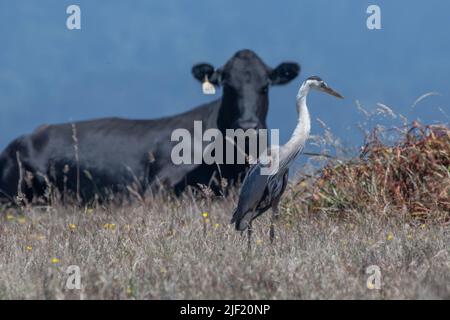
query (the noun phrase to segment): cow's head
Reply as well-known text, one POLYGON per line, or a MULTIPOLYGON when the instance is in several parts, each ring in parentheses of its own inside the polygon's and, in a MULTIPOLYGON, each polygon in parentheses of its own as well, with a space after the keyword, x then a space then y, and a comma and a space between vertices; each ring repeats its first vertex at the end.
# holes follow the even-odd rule
POLYGON ((234 55, 223 67, 216 69, 211 65, 206 63, 198 64, 193 67, 192 72, 195 78, 202 82, 207 78, 212 84, 223 87, 222 105, 219 116, 219 129, 225 129, 229 128, 236 129, 240 128, 245 130, 266 128, 266 120, 268 109, 268 93, 270 85, 280 85, 285 84, 296 78, 300 71, 300 67, 298 63, 286 62, 273 69, 269 67, 253 52, 249 50, 241 50, 234 55))

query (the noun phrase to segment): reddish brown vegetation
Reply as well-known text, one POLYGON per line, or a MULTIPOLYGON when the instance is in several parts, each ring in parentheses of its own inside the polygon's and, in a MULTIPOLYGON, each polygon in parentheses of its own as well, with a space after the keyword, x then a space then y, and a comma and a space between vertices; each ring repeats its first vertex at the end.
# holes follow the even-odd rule
POLYGON ((342 212, 353 209, 363 209, 376 204, 382 210, 388 206, 394 207, 399 212, 406 212, 412 217, 422 221, 437 220, 441 222, 448 223, 450 219, 450 129, 444 126, 422 126, 417 123, 413 123, 412 127, 408 130, 402 140, 394 146, 389 146, 381 142, 375 129, 362 150, 359 159, 343 163, 332 162, 321 171, 318 179, 312 184, 311 195, 311 209, 315 211, 342 212))

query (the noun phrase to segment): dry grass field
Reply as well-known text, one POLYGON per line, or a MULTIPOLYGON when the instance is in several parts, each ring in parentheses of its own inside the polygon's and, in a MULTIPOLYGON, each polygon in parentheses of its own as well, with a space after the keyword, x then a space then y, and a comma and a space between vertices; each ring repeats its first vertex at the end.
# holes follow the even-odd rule
POLYGON ((229 222, 237 198, 236 191, 225 198, 212 199, 206 195, 194 197, 186 194, 179 199, 166 194, 123 206, 65 207, 55 204, 50 207, 30 207, 22 211, 4 209, 0 217, 0 299, 434 299, 450 299, 450 235, 448 206, 450 202, 450 136, 449 131, 426 130, 414 139, 383 150, 379 144, 370 144, 372 149, 356 161, 330 164, 316 176, 290 185, 282 202, 282 217, 277 224, 275 244, 269 244, 269 213, 256 221, 252 249, 247 251, 246 235, 237 233, 229 222), (81 273, 81 290, 66 289, 67 269, 70 265, 79 265, 81 273), (367 287, 366 267, 377 264, 381 271, 381 290, 372 290, 367 287))
POLYGON ((1 218, 0 233, 0 299, 130 299, 323 299, 366 298, 373 299, 450 298, 450 233, 448 227, 434 224, 416 226, 409 224, 403 216, 395 211, 396 218, 380 217, 380 212, 353 212, 350 220, 330 217, 325 214, 308 214, 298 211, 296 206, 284 206, 285 215, 279 224, 276 243, 270 246, 268 234, 268 219, 263 217, 255 225, 254 243, 251 252, 247 252, 246 239, 235 231, 229 223, 234 197, 207 204, 188 200, 175 204, 170 199, 154 201, 149 209, 138 205, 124 208, 100 209, 81 211, 53 207, 49 212, 34 212, 24 217, 6 215, 1 218), (382 287, 380 291, 367 289, 365 269, 371 265, 379 265, 382 273, 382 287), (81 291, 65 289, 68 265, 79 265, 82 277, 81 291), (208 212, 208 218, 203 217, 202 212, 208 212))

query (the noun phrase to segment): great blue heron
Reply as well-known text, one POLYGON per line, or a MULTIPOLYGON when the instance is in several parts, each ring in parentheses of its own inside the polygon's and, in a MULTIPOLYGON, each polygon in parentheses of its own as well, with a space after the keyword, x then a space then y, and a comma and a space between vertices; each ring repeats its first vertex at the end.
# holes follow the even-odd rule
POLYGON ((287 143, 282 146, 272 146, 264 162, 260 157, 260 160, 253 166, 249 170, 244 180, 240 193, 237 207, 233 214, 231 223, 235 223, 236 229, 240 231, 248 230, 248 242, 250 247, 250 241, 252 230, 252 221, 270 208, 272 208, 273 215, 272 215, 270 231, 270 241, 273 242, 274 238, 274 221, 279 217, 278 207, 281 197, 286 187, 288 180, 288 172, 289 168, 297 156, 302 150, 309 136, 311 122, 306 100, 311 89, 315 89, 329 94, 341 99, 344 97, 332 89, 319 77, 314 76, 305 80, 298 92, 296 101, 297 111, 299 115, 298 119, 298 123, 291 137, 287 143), (262 174, 264 168, 273 163, 273 159, 277 159, 277 169, 268 174, 262 174))

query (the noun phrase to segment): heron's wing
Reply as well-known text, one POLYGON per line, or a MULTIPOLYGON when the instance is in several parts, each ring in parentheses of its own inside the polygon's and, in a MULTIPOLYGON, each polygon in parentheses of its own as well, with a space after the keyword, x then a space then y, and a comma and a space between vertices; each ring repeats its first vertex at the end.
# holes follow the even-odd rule
POLYGON ((263 199, 268 182, 269 176, 261 174, 262 165, 259 163, 251 167, 246 176, 243 182, 240 192, 239 198, 238 205, 234 213, 232 218, 231 223, 236 223, 236 228, 240 230, 246 228, 246 226, 240 226, 242 220, 246 214, 253 214, 253 212, 257 207, 261 200, 263 199))
POLYGON ((259 215, 263 213, 270 208, 271 208, 274 203, 278 203, 281 197, 284 192, 288 182, 289 170, 286 170, 284 174, 280 174, 275 176, 271 176, 268 181, 268 184, 263 197, 259 204, 257 208, 258 214, 259 215))

